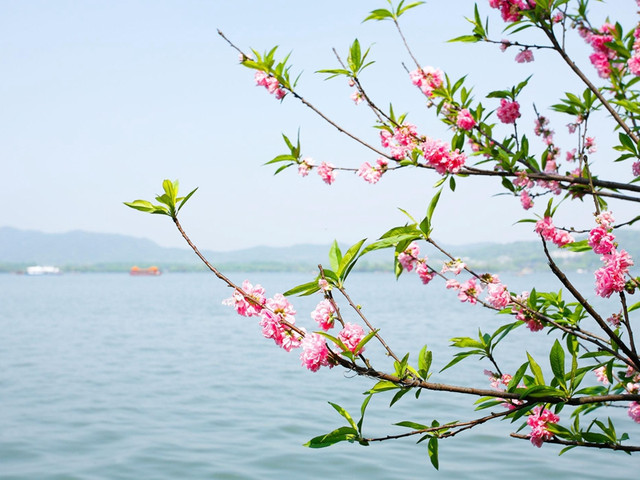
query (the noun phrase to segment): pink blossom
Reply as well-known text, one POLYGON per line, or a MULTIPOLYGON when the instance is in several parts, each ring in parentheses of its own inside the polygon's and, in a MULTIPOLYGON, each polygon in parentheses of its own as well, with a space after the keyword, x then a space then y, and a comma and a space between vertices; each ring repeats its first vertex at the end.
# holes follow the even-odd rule
POLYGON ((238 314, 244 316, 248 317, 260 315, 266 301, 264 288, 260 285, 255 285, 255 287, 247 280, 245 280, 242 285, 242 292, 236 289, 233 293, 231 297, 222 302, 224 305, 233 306, 238 314))
POLYGON ((615 219, 612 212, 610 211, 606 211, 599 213, 595 218, 596 223, 603 226, 607 228, 611 228, 615 222, 615 219))
POLYGON ((592 137, 586 137, 585 142, 584 148, 587 149, 588 153, 594 153, 597 151, 597 147, 596 147, 594 138, 592 137))
POLYGON ((489 0, 489 5, 493 8, 499 9, 503 20, 506 22, 515 22, 520 20, 522 11, 531 9, 531 8, 535 7, 535 0, 489 0))
POLYGON ((538 319, 534 317, 528 317, 530 318, 525 318, 525 325, 530 331, 535 332, 542 330, 544 328, 544 324, 538 319))
POLYGON ((364 338, 365 334, 363 328, 359 325, 346 322, 343 329, 339 334, 338 337, 348 349, 350 351, 355 354, 359 354, 363 352, 365 348, 362 348, 357 351, 356 350, 359 342, 364 338))
POLYGON ((454 151, 449 151, 449 145, 445 142, 427 137, 424 142, 420 145, 425 159, 439 174, 444 175, 448 173, 458 173, 466 161, 466 156, 457 149, 454 151))
MULTIPOLYGON (((284 319, 282 315, 275 313, 266 309, 261 312, 261 318, 260 325, 262 328, 263 337, 273 339, 275 343, 286 351, 290 351, 294 348, 299 348, 302 338, 289 327, 282 323, 284 319)), ((292 324, 295 322, 295 318, 289 316, 288 323, 292 324)))
POLYGON ((515 123, 516 119, 521 116, 519 109, 519 103, 516 101, 510 102, 503 98, 500 102, 500 106, 497 111, 497 115, 501 122, 507 124, 511 124, 515 123))
POLYGON ((355 105, 358 105, 363 102, 364 98, 361 92, 357 91, 354 91, 351 95, 350 99, 354 101, 355 105))
POLYGON ((319 325, 322 330, 327 331, 334 327, 334 319, 335 309, 332 304, 330 300, 326 299, 318 303, 314 311, 311 312, 311 318, 315 320, 319 325))
POLYGON ((472 304, 476 304, 478 296, 482 292, 482 288, 476 284, 475 278, 472 278, 461 284, 459 288, 458 297, 461 302, 468 302, 472 304))
POLYGON ((576 158, 576 150, 575 148, 566 152, 566 160, 569 162, 573 162, 576 158))
POLYGON ((601 78, 608 78, 611 74, 611 68, 608 57, 605 53, 599 52, 594 52, 589 58, 592 64, 597 70, 598 74, 601 78))
POLYGON ((600 259, 607 264, 595 272, 596 282, 596 294, 602 297, 610 297, 613 292, 620 292, 624 289, 625 281, 625 275, 628 274, 629 268, 634 264, 629 254, 624 250, 617 251, 613 250, 611 253, 603 255, 600 259))
POLYGON ((491 387, 498 390, 503 390, 500 385, 507 386, 512 379, 512 375, 506 374, 501 375, 485 369, 484 374, 488 376, 490 380, 491 387))
POLYGON ((414 267, 417 261, 420 252, 418 244, 414 241, 402 252, 398 256, 398 261, 407 272, 410 272, 414 267))
POLYGON ((417 69, 411 72, 410 73, 410 77, 413 84, 420 88, 423 93, 429 97, 434 97, 433 90, 434 90, 442 86, 444 75, 442 71, 430 66, 428 66, 421 69, 417 69))
POLYGON ((464 130, 469 131, 476 125, 476 121, 468 109, 464 108, 459 111, 456 120, 456 124, 459 128, 464 130))
POLYGON ((322 162, 317 169, 318 173, 324 182, 330 185, 335 181, 336 176, 335 167, 332 163, 322 162))
POLYGON ((622 314, 620 313, 615 313, 610 316, 610 317, 606 319, 608 323, 612 325, 614 328, 618 328, 620 326, 622 319, 622 314))
POLYGON ((326 292, 332 289, 332 287, 326 279, 322 278, 318 280, 318 285, 320 289, 324 292, 326 292))
POLYGON ((559 421, 559 417, 551 412, 550 410, 537 406, 531 412, 527 419, 527 423, 531 428, 530 440, 532 444, 539 448, 540 448, 544 440, 549 440, 554 436, 548 429, 549 424, 554 424, 559 421))
POLYGON ((520 199, 522 206, 525 210, 527 210, 533 207, 534 203, 531 198, 529 194, 526 190, 523 190, 520 195, 520 199))
POLYGON ((525 49, 521 51, 516 55, 515 60, 518 63, 524 63, 533 62, 534 58, 532 50, 528 49, 525 49))
POLYGON ((324 338, 322 336, 315 333, 305 335, 301 342, 302 351, 300 357, 302 365, 313 372, 318 371, 320 367, 325 366, 333 367, 328 358, 329 351, 324 338))
POLYGON ((367 162, 363 163, 357 172, 357 175, 361 177, 369 183, 373 184, 377 183, 380 179, 383 173, 387 170, 388 166, 388 161, 382 157, 377 160, 377 165, 373 166, 367 162))
POLYGON ((540 220, 536 223, 535 232, 541 235, 545 240, 550 241, 559 246, 563 246, 569 243, 573 243, 574 241, 573 237, 568 232, 556 229, 553 224, 551 217, 545 217, 544 219, 540 220))
POLYGON ((552 21, 554 23, 560 23, 564 18, 564 13, 562 12, 558 12, 553 16, 552 21))
POLYGON ((265 86, 266 88, 266 79, 268 78, 268 74, 266 72, 260 71, 256 71, 254 77, 257 86, 265 86))
POLYGON ((450 279, 446 281, 446 285, 445 283, 447 289, 460 289, 461 285, 460 284, 457 280, 453 279, 450 279))
POLYGON ((313 166, 314 164, 311 158, 305 158, 303 159, 302 159, 298 166, 298 172, 302 177, 306 177, 313 166))
POLYGON ((527 173, 526 171, 520 171, 518 172, 518 176, 514 181, 513 179, 513 184, 518 187, 523 187, 521 188, 529 189, 533 187, 534 186, 534 182, 530 179, 528 178, 527 173))
POLYGON ((457 259, 444 263, 440 273, 452 272, 456 275, 460 274, 463 269, 466 268, 466 264, 459 259, 457 259))
POLYGON ((633 163, 632 168, 632 173, 634 177, 636 177, 640 176, 640 161, 637 161, 633 163))
POLYGON ((608 385, 609 381, 606 372, 606 366, 602 366, 594 370, 594 373, 598 381, 604 385, 608 385))
POLYGON ((500 43, 500 47, 499 47, 502 52, 505 52, 510 45, 511 45, 510 41, 506 39, 502 39, 500 43))
POLYGON ((406 123, 393 129, 393 133, 383 128, 380 132, 381 143, 384 148, 389 148, 394 159, 401 160, 411 153, 417 144, 418 137, 416 125, 406 123))
POLYGON ((635 401, 634 402, 630 402, 628 412, 628 414, 635 422, 640 423, 640 403, 635 401))
POLYGON ((508 290, 507 286, 501 283, 490 283, 487 287, 487 292, 488 294, 485 300, 485 302, 497 309, 502 309, 506 307, 511 301, 511 296, 508 290))
POLYGON ((416 272, 421 280, 423 284, 427 284, 434 278, 435 274, 430 268, 427 264, 427 258, 423 258, 418 261, 416 265, 416 272))
POLYGON ((627 62, 627 67, 628 65, 629 70, 633 75, 640 76, 640 55, 637 51, 627 62))
POLYGON ((608 230, 606 226, 602 225, 591 230, 589 234, 588 244, 596 254, 606 254, 615 249, 615 238, 608 230))

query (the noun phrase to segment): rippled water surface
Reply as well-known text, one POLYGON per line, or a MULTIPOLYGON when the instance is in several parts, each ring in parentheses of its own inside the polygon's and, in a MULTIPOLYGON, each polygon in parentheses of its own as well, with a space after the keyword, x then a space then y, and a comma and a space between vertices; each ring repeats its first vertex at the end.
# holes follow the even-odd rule
MULTIPOLYGON (((116 274, 88 274, 39 277, 0 275, 0 479, 224 479, 341 478, 402 479, 431 477, 465 479, 508 478, 634 478, 640 469, 640 456, 575 449, 558 458, 558 446, 532 447, 529 442, 509 439, 508 434, 518 427, 505 422, 482 426, 440 444, 441 470, 436 473, 429 464, 425 444, 416 445, 413 439, 362 446, 346 444, 313 451, 301 445, 312 437, 343 425, 342 419, 326 402, 332 400, 358 416, 362 393, 374 383, 336 369, 310 373, 301 368, 297 353, 286 353, 262 337, 256 321, 238 316, 220 303, 231 291, 205 274, 167 274, 153 279, 116 274)), ((351 294, 398 353, 417 352, 426 342, 434 350, 436 371, 446 364, 453 352, 445 348, 451 336, 475 334, 479 326, 487 330, 497 327, 499 319, 477 307, 459 304, 453 294, 433 285, 422 287, 414 276, 396 282, 386 274, 353 274, 351 294)), ((391 424, 405 420, 427 423, 436 418, 442 422, 470 418, 473 399, 424 392, 418 401, 409 395, 389 409, 390 395, 371 400, 364 434, 372 437, 405 431, 391 424)), ((497 350, 506 370, 518 368, 527 349, 546 367, 550 338, 521 329, 516 359, 508 362, 509 351, 497 350)), ((481 371, 489 366, 470 359, 445 378, 463 385, 489 386, 481 371)), ((259 273, 248 277, 263 284, 271 294, 311 279, 312 275, 259 273)), ((318 298, 295 299, 299 324, 313 330, 308 316, 318 298)), ((535 282, 552 283, 551 277, 511 278, 514 290, 530 288, 535 282)), ((373 344, 367 352, 380 364, 387 361, 373 344)), ((628 432, 638 440, 640 426, 624 422, 628 432)), ((611 415, 625 420, 627 411, 620 409, 611 415)), ((588 286, 590 278, 577 279, 588 286)))

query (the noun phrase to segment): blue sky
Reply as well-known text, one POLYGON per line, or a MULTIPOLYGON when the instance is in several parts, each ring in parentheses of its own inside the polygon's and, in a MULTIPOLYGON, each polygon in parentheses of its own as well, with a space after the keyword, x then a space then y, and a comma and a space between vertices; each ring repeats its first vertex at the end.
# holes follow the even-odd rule
MULTIPOLYGON (((362 77, 365 87, 380 106, 392 101, 396 112, 410 111, 409 118, 424 134, 447 139, 451 136, 425 107, 425 99, 411 86, 401 63, 410 61, 390 23, 361 22, 370 10, 386 5, 383 0, 340 2, 240 1, 0 1, 0 163, 6 176, 3 183, 6 199, 0 225, 55 232, 78 229, 146 237, 168 246, 183 246, 169 219, 133 212, 121 202, 154 196, 164 178, 179 179, 184 190, 201 187, 182 213, 183 224, 200 246, 221 251, 260 245, 284 246, 299 243, 329 243, 334 237, 346 242, 375 237, 405 220, 398 207, 422 216, 439 177, 433 172, 402 171, 385 177, 374 187, 343 171, 333 186, 327 186, 314 174, 301 179, 292 168, 274 178, 272 167, 261 165, 284 151, 281 133, 295 138, 299 127, 304 156, 353 168, 376 157, 331 128, 290 97, 281 104, 253 83, 253 72, 238 65, 237 54, 215 33, 218 27, 241 48, 263 50, 279 44, 282 54, 291 51, 292 72, 303 72, 298 88, 302 95, 348 129, 377 145, 374 119, 363 105, 356 107, 349 99, 351 90, 343 80, 326 81, 314 70, 337 67, 331 47, 344 54, 354 38, 372 47, 373 66, 362 77)), ((434 0, 403 17, 404 32, 422 64, 440 67, 452 77, 467 75, 477 97, 498 88, 506 88, 535 72, 529 91, 523 98, 523 127, 532 136, 532 101, 545 113, 563 92, 577 85, 568 70, 550 53, 537 51, 535 63, 522 65, 512 61, 516 51, 501 53, 496 46, 448 44, 447 39, 470 32, 464 16, 471 16, 474 2, 434 0)), ((456 194, 445 193, 436 216, 435 237, 449 243, 534 239, 530 225, 511 225, 526 215, 515 198, 492 195, 499 191, 494 182, 474 179, 459 182, 456 194)), ((608 14, 632 25, 636 20, 635 1, 623 0, 593 6, 600 22, 608 14)), ((610 127, 602 116, 602 127, 595 131, 602 165, 612 157, 610 127)), ((585 71, 597 79, 586 58, 590 51, 575 37, 568 44, 585 71)), ((502 21, 481 1, 481 12, 491 13, 491 36, 501 38, 502 21)), ((558 139, 562 139, 568 119, 550 114, 558 139)), ((566 218, 574 219, 578 210, 588 220, 589 204, 569 210, 566 218)), ((623 176, 631 166, 618 166, 623 176)))

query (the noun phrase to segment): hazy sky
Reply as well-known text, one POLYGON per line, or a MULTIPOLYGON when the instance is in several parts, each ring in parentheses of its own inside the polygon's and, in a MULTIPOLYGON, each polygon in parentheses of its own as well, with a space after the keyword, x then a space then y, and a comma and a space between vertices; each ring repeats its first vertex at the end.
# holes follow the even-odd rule
MULTIPOLYGON (((299 127, 304 156, 355 168, 365 161, 375 162, 376 156, 343 136, 290 97, 281 104, 261 88, 254 87, 253 72, 238 65, 237 54, 215 33, 218 27, 241 48, 263 50, 278 44, 283 55, 291 50, 292 73, 303 72, 297 89, 321 110, 349 130, 378 145, 373 116, 364 105, 355 106, 349 98, 351 90, 343 79, 327 81, 313 71, 337 66, 331 47, 343 54, 354 38, 371 47, 371 59, 377 61, 362 77, 366 89, 380 106, 393 101, 395 112, 410 112, 408 120, 418 124, 421 133, 447 139, 451 137, 425 106, 425 99, 411 84, 401 64, 410 62, 391 23, 361 22, 370 10, 384 6, 386 1, 206 1, 202 0, 50 1, 0 0, 0 162, 4 175, 5 206, 0 217, 0 226, 58 232, 78 229, 151 238, 163 245, 184 245, 168 218, 137 213, 121 203, 160 193, 162 178, 179 179, 184 190, 201 187, 181 214, 184 226, 202 248, 225 250, 261 245, 284 246, 299 243, 329 243, 334 237, 346 242, 375 237, 405 220, 397 206, 422 216, 439 176, 434 172, 406 170, 385 176, 375 187, 343 171, 333 186, 326 186, 315 173, 301 179, 292 168, 274 178, 274 167, 261 165, 285 150, 280 134, 295 137, 299 127)), ((547 110, 562 92, 576 85, 574 77, 551 52, 535 52, 535 63, 515 64, 515 49, 504 53, 490 45, 447 44, 446 40, 471 31, 463 16, 473 15, 473 1, 434 0, 402 17, 406 35, 421 63, 440 67, 453 78, 466 74, 478 98, 495 89, 506 88, 536 72, 523 99, 523 130, 533 135, 532 101, 551 118, 559 140, 566 137, 566 119, 547 110)), ((515 198, 492 195, 499 190, 495 181, 460 180, 456 194, 444 193, 436 216, 435 237, 450 243, 534 238, 529 224, 511 226, 526 215, 515 198)), ((608 14, 631 25, 636 21, 635 0, 616 0, 605 6, 595 5, 599 23, 608 14)), ((611 127, 606 122, 595 134, 601 163, 611 159, 611 127)), ((586 59, 590 51, 574 36, 568 44, 592 79, 598 78, 586 59)), ((491 14, 491 37, 501 39, 504 23, 480 0, 480 11, 491 14)), ((621 178, 631 179, 629 164, 620 166, 621 178)), ((543 213, 542 200, 534 212, 543 213)))

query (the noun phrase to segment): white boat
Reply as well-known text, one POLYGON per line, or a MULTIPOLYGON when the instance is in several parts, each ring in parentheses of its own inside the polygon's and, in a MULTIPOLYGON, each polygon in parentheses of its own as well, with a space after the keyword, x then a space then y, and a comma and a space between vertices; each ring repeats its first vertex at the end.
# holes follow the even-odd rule
POLYGON ((27 275, 53 275, 60 274, 61 270, 57 267, 51 266, 42 266, 38 265, 36 266, 31 266, 27 267, 26 272, 27 275))

